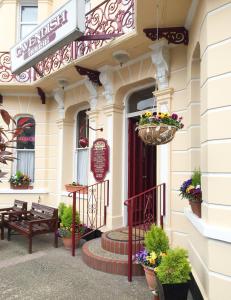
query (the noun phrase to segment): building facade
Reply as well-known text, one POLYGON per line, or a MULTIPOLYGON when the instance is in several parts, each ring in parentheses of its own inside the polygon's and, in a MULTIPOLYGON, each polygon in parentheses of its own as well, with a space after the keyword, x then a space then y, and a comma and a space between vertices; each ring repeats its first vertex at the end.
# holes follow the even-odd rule
MULTIPOLYGON (((17 77, 11 73, 8 51, 13 45, 66 1, 60 0, 40 0, 36 1, 2 0, 0 4, 0 93, 3 105, 18 122, 24 117, 35 123, 35 131, 28 133, 28 138, 23 147, 17 146, 14 154, 20 159, 3 169, 12 174, 18 169, 30 174, 33 180, 33 190, 16 192, 11 190, 7 178, 0 186, 1 207, 7 205, 15 198, 37 201, 56 206, 62 201, 69 202, 63 184, 75 181, 89 185, 95 182, 90 167, 90 149, 94 140, 98 138, 106 139, 110 148, 110 167, 106 177, 110 183, 110 191, 107 228, 117 228, 127 223, 127 217, 124 201, 130 196, 139 192, 143 189, 166 181, 167 191, 165 226, 173 246, 179 245, 188 249, 192 265, 193 273, 204 299, 229 299, 231 291, 231 264, 229 259, 231 237, 230 224, 231 206, 229 198, 229 185, 231 181, 231 133, 229 124, 231 97, 228 89, 231 82, 231 65, 230 61, 231 39, 230 33, 231 17, 231 2, 226 0, 164 0, 160 1, 146 0, 99 1, 91 0, 86 3, 86 17, 88 21, 87 33, 124 33, 120 36, 104 41, 77 42, 61 49, 38 65, 37 72, 32 68, 17 77), (137 117, 144 110, 157 108, 158 111, 174 112, 183 116, 184 129, 178 132, 175 138, 170 144, 159 146, 144 150, 135 136, 137 117), (188 203, 179 196, 179 188, 183 181, 189 178, 195 168, 201 168, 203 198, 201 219, 197 218, 189 208, 188 203), (185 27, 189 34, 189 43, 170 43, 164 38, 153 41, 144 34, 143 29, 158 28, 158 34, 162 33, 159 28, 185 27), (94 84, 87 76, 80 75, 76 70, 76 65, 98 72, 101 85, 94 84), (79 141, 81 136, 89 138, 89 147, 81 148, 79 141), (134 168, 141 160, 146 162, 141 175, 139 167, 134 168), (45 94, 45 104, 36 90, 38 86, 45 94), (88 130, 88 125, 94 129, 103 128, 103 131, 88 130), (104 28, 96 27, 104 22, 104 28)), ((172 33, 176 42, 179 35, 172 33)))

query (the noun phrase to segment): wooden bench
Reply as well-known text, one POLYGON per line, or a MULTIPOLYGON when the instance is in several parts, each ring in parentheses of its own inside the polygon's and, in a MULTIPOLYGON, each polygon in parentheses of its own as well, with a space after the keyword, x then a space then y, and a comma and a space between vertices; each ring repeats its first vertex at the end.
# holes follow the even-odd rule
POLYGON ((12 220, 15 219, 15 220, 19 218, 20 216, 15 215, 15 212, 27 211, 27 202, 19 200, 14 200, 14 205, 11 207, 5 208, 1 208, 0 211, 0 218, 1 236, 1 240, 5 239, 4 238, 4 227, 8 227, 7 226, 9 219, 9 215, 12 215, 12 220))
MULTIPOLYGON (((31 211, 23 212, 23 216, 21 220, 12 220, 10 214, 8 225, 8 240, 12 239, 11 238, 11 229, 27 237, 29 242, 28 252, 32 254, 32 240, 33 236, 43 234, 50 233, 54 233, 54 245, 57 249, 58 245, 58 238, 57 234, 58 224, 58 209, 35 203, 32 203, 31 211)), ((19 212, 16 214, 20 214, 19 212)))

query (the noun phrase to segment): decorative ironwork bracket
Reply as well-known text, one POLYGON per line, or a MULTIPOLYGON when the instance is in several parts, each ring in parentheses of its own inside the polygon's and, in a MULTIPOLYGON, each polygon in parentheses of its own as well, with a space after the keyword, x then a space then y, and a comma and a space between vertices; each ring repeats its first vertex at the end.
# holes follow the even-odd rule
POLYGON ((39 96, 40 96, 42 103, 42 104, 46 104, 46 96, 44 91, 39 87, 37 87, 37 91, 39 96))
POLYGON ((76 69, 79 74, 83 76, 88 76, 89 80, 93 83, 99 85, 97 86, 102 86, 102 85, 99 78, 100 72, 95 70, 93 70, 79 66, 75 66, 76 69))
POLYGON ((143 31, 146 35, 149 38, 153 41, 156 41, 157 39, 166 38, 168 42, 168 43, 177 44, 181 44, 188 45, 189 41, 189 36, 188 31, 186 28, 182 27, 170 27, 166 28, 149 28, 143 29, 143 31))
POLYGON ((1 93, 0 95, 0 104, 4 103, 3 102, 3 97, 1 93))

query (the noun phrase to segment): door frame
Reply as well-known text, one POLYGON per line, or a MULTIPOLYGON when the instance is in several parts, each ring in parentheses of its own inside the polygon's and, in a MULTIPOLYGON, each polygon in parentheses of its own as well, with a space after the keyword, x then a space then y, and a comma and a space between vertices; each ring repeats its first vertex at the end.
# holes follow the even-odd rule
MULTIPOLYGON (((127 200, 128 198, 128 119, 135 116, 139 116, 142 112, 147 111, 147 110, 135 112, 133 113, 128 113, 128 102, 130 97, 134 92, 148 88, 149 88, 155 85, 155 81, 154 78, 152 83, 151 83, 139 85, 133 88, 132 88, 125 94, 123 103, 125 108, 124 110, 123 123, 123 146, 124 144, 122 163, 123 161, 122 168, 122 189, 124 198, 122 199, 127 200)), ((127 226, 127 208, 124 204, 124 202, 122 202, 123 226, 127 226)), ((153 109, 154 112, 157 109, 153 109)))

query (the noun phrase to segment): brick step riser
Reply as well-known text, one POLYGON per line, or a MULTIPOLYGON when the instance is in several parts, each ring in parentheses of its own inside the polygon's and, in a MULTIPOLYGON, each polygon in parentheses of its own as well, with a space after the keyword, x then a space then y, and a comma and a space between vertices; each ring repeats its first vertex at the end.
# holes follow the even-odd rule
MULTIPOLYGON (((108 238, 107 238, 105 234, 103 234, 101 238, 101 247, 105 250, 110 252, 113 253, 124 255, 128 255, 128 242, 112 240, 108 238)), ((133 243, 132 252, 134 254, 135 254, 142 248, 143 244, 144 243, 133 243)))
MULTIPOLYGON (((121 275, 127 276, 128 270, 128 262, 126 261, 115 260, 97 256, 90 252, 88 249, 87 243, 85 243, 82 248, 82 257, 84 262, 90 267, 97 270, 107 273, 121 275)), ((142 276, 144 275, 144 271, 141 265, 134 263, 133 266, 133 276, 142 276)))

